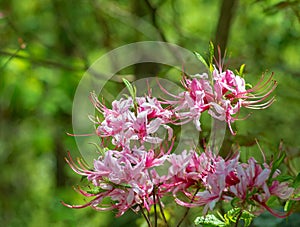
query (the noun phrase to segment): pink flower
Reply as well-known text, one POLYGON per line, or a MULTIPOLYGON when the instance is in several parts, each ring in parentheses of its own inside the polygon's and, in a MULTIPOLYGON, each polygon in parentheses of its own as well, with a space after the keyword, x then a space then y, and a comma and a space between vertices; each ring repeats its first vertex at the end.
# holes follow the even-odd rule
POLYGON ((168 140, 171 140, 173 133, 172 128, 167 125, 171 120, 173 114, 170 110, 164 109, 156 98, 147 97, 137 97, 134 102, 130 96, 126 99, 122 98, 118 100, 113 101, 112 105, 112 109, 107 108, 106 106, 99 102, 95 94, 91 94, 91 100, 96 108, 103 116, 103 121, 98 118, 93 120, 98 126, 96 131, 98 136, 102 138, 105 138, 118 147, 130 147, 131 141, 133 141, 137 144, 147 142, 153 144, 161 143, 163 139, 156 135, 158 131, 162 126, 167 132, 168 140))
POLYGON ((294 189, 290 187, 289 186, 288 182, 284 182, 280 183, 281 182, 274 180, 276 181, 273 181, 269 189, 271 195, 274 195, 284 200, 290 199, 294 191, 294 189))
POLYGON ((294 189, 290 187, 287 182, 280 183, 276 180, 272 180, 280 173, 276 169, 277 173, 270 176, 271 171, 271 167, 265 163, 262 165, 257 163, 254 158, 250 158, 247 163, 243 163, 239 164, 236 168, 236 177, 240 180, 234 185, 229 186, 229 194, 233 193, 235 197, 239 198, 243 206, 248 205, 255 203, 257 204, 257 208, 263 208, 261 209, 257 209, 260 214, 265 209, 275 216, 281 218, 287 217, 290 213, 282 214, 277 213, 270 208, 266 204, 269 199, 271 195, 273 195, 279 198, 287 200, 293 195, 294 189))
POLYGON ((239 76, 234 74, 231 70, 227 70, 223 72, 216 69, 212 73, 214 81, 214 99, 211 101, 210 106, 209 114, 213 117, 223 121, 226 121, 232 134, 236 134, 232 129, 231 125, 234 121, 238 119, 235 115, 239 113, 240 109, 243 107, 254 109, 263 109, 269 107, 274 101, 274 96, 267 100, 268 98, 277 86, 276 81, 272 81, 272 75, 265 81, 264 74, 258 84, 252 88, 246 90, 246 84, 244 79, 239 76), (263 101, 268 100, 265 102, 263 101))
POLYGON ((231 126, 234 121, 238 119, 237 115, 242 107, 254 109, 263 109, 269 107, 274 101, 274 97, 268 98, 276 87, 276 82, 272 80, 272 75, 265 81, 264 74, 258 84, 252 88, 246 90, 246 83, 243 78, 235 74, 229 70, 223 71, 221 66, 218 71, 216 68, 212 71, 211 80, 206 73, 193 75, 190 79, 186 78, 183 79, 182 83, 185 89, 186 90, 177 95, 173 95, 160 86, 163 91, 175 99, 171 101, 169 100, 165 101, 164 103, 171 105, 175 114, 176 121, 173 123, 181 125, 191 121, 195 124, 197 130, 201 131, 200 122, 201 114, 206 110, 212 117, 222 121, 226 121, 232 134, 235 134, 231 126))
MULTIPOLYGON (((222 157, 214 155, 208 150, 198 155, 195 151, 191 151, 188 155, 185 150, 181 155, 177 155, 176 163, 171 161, 172 165, 169 170, 169 180, 171 184, 162 186, 172 186, 168 189, 171 190, 176 202, 180 205, 190 207, 204 206, 205 214, 208 208, 212 210, 217 202, 221 199, 225 199, 226 197, 224 193, 228 184, 225 182, 228 181, 227 175, 231 175, 238 161, 238 155, 229 160, 225 161, 222 157), (189 201, 184 201, 176 195, 182 192, 189 201), (173 171, 175 167, 177 171, 173 171)), ((174 156, 172 161, 176 158, 175 157, 174 156)))
POLYGON ((142 147, 138 149, 118 151, 108 150, 105 154, 94 161, 94 167, 91 171, 82 161, 78 160, 78 165, 75 164, 70 156, 67 162, 76 173, 86 177, 98 191, 95 193, 90 193, 81 189, 77 191, 87 197, 96 197, 89 202, 83 205, 75 206, 65 204, 66 206, 74 208, 83 208, 89 206, 97 210, 101 210, 118 209, 118 216, 122 215, 128 209, 136 207, 143 207, 149 210, 151 206, 154 202, 152 196, 155 185, 158 185, 162 180, 153 167, 163 165, 166 157, 161 154, 155 157, 154 150, 147 151, 142 147), (103 198, 109 197, 113 202, 111 205, 103 203, 103 198))

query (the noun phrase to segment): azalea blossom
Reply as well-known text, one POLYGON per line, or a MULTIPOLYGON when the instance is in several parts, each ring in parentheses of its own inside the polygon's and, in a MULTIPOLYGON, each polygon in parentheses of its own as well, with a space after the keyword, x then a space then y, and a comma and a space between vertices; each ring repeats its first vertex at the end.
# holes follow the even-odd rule
POLYGON ((132 97, 124 98, 112 102, 112 108, 110 109, 100 102, 94 94, 92 94, 91 99, 96 109, 103 115, 104 121, 98 118, 92 119, 97 126, 96 132, 99 137, 108 139, 117 147, 129 147, 131 141, 139 142, 142 144, 146 142, 153 144, 157 144, 162 142, 164 138, 160 138, 157 134, 158 130, 162 127, 167 131, 168 139, 170 141, 173 135, 173 131, 171 127, 167 125, 171 120, 172 114, 171 110, 163 109, 160 103, 156 98, 152 98, 148 96, 144 97, 137 97, 134 101, 132 97))
POLYGON ((245 163, 240 163, 238 153, 231 158, 226 160, 219 156, 214 155, 209 151, 205 151, 199 155, 194 151, 186 152, 185 150, 182 154, 176 155, 174 154, 170 156, 169 160, 172 164, 169 170, 169 178, 167 182, 161 186, 166 188, 173 193, 175 200, 179 205, 189 207, 203 207, 204 214, 209 210, 213 210, 217 202, 221 200, 230 201, 237 198, 239 199, 238 203, 245 208, 249 206, 249 211, 254 212, 252 207, 253 203, 257 203, 256 214, 260 213, 266 209, 274 215, 278 217, 284 217, 289 214, 281 214, 277 213, 270 208, 266 204, 270 197, 272 195, 285 200, 292 197, 294 190, 286 181, 281 183, 274 179, 279 175, 280 171, 276 170, 272 177, 270 174, 272 167, 266 163, 260 164, 252 157, 245 163))
POLYGON ((179 121, 175 124, 184 124, 192 120, 198 131, 201 131, 200 120, 201 114, 206 111, 214 118, 222 121, 226 121, 232 134, 235 134, 231 126, 234 121, 238 119, 238 114, 243 106, 244 107, 252 109, 263 109, 268 107, 273 103, 275 99, 274 97, 268 98, 273 92, 277 85, 276 81, 272 80, 272 75, 266 80, 264 74, 258 83, 258 84, 251 88, 246 88, 246 81, 240 76, 235 74, 230 70, 222 71, 222 67, 217 68, 215 67, 210 76, 207 73, 192 75, 190 79, 186 78, 183 78, 182 83, 185 90, 178 95, 171 94, 161 86, 162 90, 174 98, 174 100, 167 100, 164 102, 174 107, 175 115, 179 121))
POLYGON ((77 173, 85 177, 92 183, 93 187, 96 191, 92 193, 86 190, 79 188, 78 192, 87 197, 94 197, 91 201, 83 205, 66 205, 72 208, 83 208, 89 206, 97 210, 103 210, 118 209, 118 216, 122 215, 126 210, 135 208, 139 209, 141 207, 149 210, 152 204, 154 203, 153 194, 154 187, 161 182, 161 178, 153 167, 163 165, 167 157, 161 154, 159 155, 155 155, 153 150, 147 151, 142 147, 140 148, 136 148, 130 151, 125 149, 121 151, 109 150, 102 156, 98 159, 94 161, 94 165, 92 169, 90 168, 80 160, 78 160, 78 164, 74 163, 70 155, 67 161, 71 168, 77 173), (113 201, 111 204, 103 203, 103 198, 109 198, 113 201))

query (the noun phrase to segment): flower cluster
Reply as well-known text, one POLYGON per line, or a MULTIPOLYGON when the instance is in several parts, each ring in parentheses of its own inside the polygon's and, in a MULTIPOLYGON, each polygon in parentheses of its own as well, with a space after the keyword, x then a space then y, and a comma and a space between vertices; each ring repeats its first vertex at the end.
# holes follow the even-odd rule
POLYGON ((203 213, 207 213, 208 209, 213 210, 217 202, 223 200, 228 201, 235 200, 236 205, 242 206, 245 209, 259 214, 266 209, 274 215, 278 217, 286 217, 288 214, 277 214, 266 204, 271 195, 281 199, 286 200, 292 197, 294 189, 285 182, 278 181, 276 177, 281 173, 277 168, 273 171, 272 164, 263 163, 259 164, 254 158, 250 158, 247 163, 240 163, 238 153, 231 158, 226 160, 208 150, 199 154, 196 150, 184 151, 180 154, 160 153, 156 154, 154 150, 146 150, 142 147, 129 150, 126 149, 121 151, 111 150, 106 151, 105 154, 94 161, 94 165, 92 170, 79 159, 76 165, 70 156, 67 161, 74 171, 80 175, 85 176, 93 184, 94 190, 85 191, 79 188, 79 192, 84 196, 93 198, 90 202, 78 206, 66 205, 72 208, 83 208, 89 206, 99 211, 118 209, 118 217, 130 208, 138 212, 141 208, 145 208, 149 211, 153 204, 161 203, 161 199, 165 196, 173 195, 177 204, 186 207, 204 207, 203 213), (166 165, 169 166, 165 174, 159 173, 155 167, 162 167, 166 165), (102 201, 108 197, 112 200, 109 203, 102 201), (252 207, 255 203, 255 209, 252 207))
POLYGON ((172 94, 159 85, 163 91, 171 96, 173 100, 160 100, 150 95, 143 97, 136 97, 131 86, 127 84, 131 95, 112 102, 111 109, 99 101, 94 93, 90 99, 101 116, 92 119, 96 125, 96 133, 101 139, 104 150, 94 162, 92 169, 79 158, 76 164, 70 156, 66 159, 71 168, 78 174, 86 177, 91 186, 85 189, 79 187, 77 191, 86 197, 91 197, 90 201, 83 205, 65 205, 72 208, 83 208, 89 206, 100 211, 113 209, 118 211, 117 215, 121 216, 129 209, 136 211, 150 210, 153 205, 163 207, 163 197, 172 196, 178 205, 186 207, 202 207, 204 214, 213 209, 218 201, 231 201, 235 206, 256 214, 266 209, 278 217, 287 216, 275 213, 267 204, 267 200, 272 196, 285 200, 293 198, 295 189, 287 183, 279 181, 278 176, 280 172, 277 165, 264 163, 260 164, 252 157, 245 163, 240 162, 238 151, 231 157, 226 159, 216 154, 208 147, 201 152, 195 147, 188 148, 179 154, 173 153, 173 143, 175 139, 171 125, 182 125, 193 120, 196 129, 201 130, 200 123, 201 112, 207 111, 212 117, 222 121, 226 121, 232 133, 235 134, 230 125, 237 119, 237 115, 242 107, 261 109, 268 107, 273 103, 274 97, 268 98, 277 85, 271 77, 267 79, 263 76, 257 85, 248 88, 244 79, 240 75, 235 75, 232 71, 214 67, 210 75, 205 73, 183 78, 182 83, 185 90, 177 95, 172 94))
POLYGON ((218 69, 214 68, 210 77, 206 73, 194 75, 191 79, 184 78, 182 84, 184 85, 185 91, 176 96, 177 95, 171 95, 176 99, 174 100, 165 102, 170 104, 175 105, 174 112, 182 124, 192 120, 199 131, 201 130, 200 123, 200 119, 201 113, 208 110, 208 113, 214 118, 222 121, 226 121, 232 134, 235 134, 230 125, 238 118, 234 116, 239 113, 241 107, 256 109, 263 109, 269 107, 274 101, 274 96, 267 100, 270 95, 277 86, 276 81, 272 81, 272 74, 267 80, 263 75, 258 84, 251 88, 247 89, 245 81, 241 76, 235 74, 230 70, 222 71, 222 68, 218 69))
POLYGON ((171 121, 172 111, 163 108, 158 100, 149 96, 143 97, 136 97, 134 101, 131 96, 126 99, 122 98, 119 100, 112 101, 112 109, 108 108, 99 101, 93 93, 90 98, 96 108, 103 116, 105 120, 93 119, 94 123, 98 125, 96 132, 99 137, 103 138, 107 138, 117 147, 123 147, 130 148, 130 141, 138 141, 142 143, 147 142, 153 144, 161 143, 163 139, 155 135, 161 126, 168 130, 168 139, 172 139, 173 132, 172 128, 166 124, 171 121))
MULTIPOLYGON (((194 207, 203 206, 205 214, 208 209, 213 210, 217 202, 221 200, 230 201, 235 199, 235 203, 247 210, 251 210, 251 205, 256 204, 256 215, 266 209, 276 216, 281 218, 281 215, 274 212, 266 203, 271 196, 286 200, 292 196, 294 189, 285 182, 279 182, 276 178, 281 172, 277 169, 272 173, 272 166, 265 163, 259 164, 253 157, 249 159, 247 163, 240 163, 238 153, 232 158, 225 160, 222 157, 213 155, 211 152, 205 152, 199 155, 195 151, 191 151, 189 158, 185 159, 185 163, 181 163, 183 169, 173 175, 174 171, 170 170, 172 178, 171 185, 176 185, 176 189, 171 188, 176 202, 180 205, 188 207, 194 207), (177 194, 183 194, 188 201, 186 202, 177 197, 177 194)), ((184 152, 181 156, 187 156, 184 152)), ((284 213, 282 217, 287 216, 284 213)))

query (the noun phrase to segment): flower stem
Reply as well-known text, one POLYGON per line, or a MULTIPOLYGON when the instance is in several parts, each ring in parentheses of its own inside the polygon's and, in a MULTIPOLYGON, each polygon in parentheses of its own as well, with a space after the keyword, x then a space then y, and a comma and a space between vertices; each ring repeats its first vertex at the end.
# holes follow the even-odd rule
POLYGON ((169 227, 167 220, 165 216, 161 202, 159 196, 157 196, 158 204, 159 204, 160 212, 164 221, 164 222, 166 226, 167 227, 169 227))
POLYGON ((180 220, 178 224, 177 223, 177 227, 179 227, 182 223, 188 214, 190 209, 189 207, 187 208, 186 209, 186 210, 183 216, 180 220))
POLYGON ((154 210, 154 226, 157 227, 157 216, 156 201, 155 188, 154 186, 153 192, 153 196, 154 210))
POLYGON ((152 227, 152 225, 149 218, 145 213, 141 205, 139 205, 141 210, 141 212, 146 221, 148 225, 148 227, 152 227))
MULTIPOLYGON (((187 216, 189 212, 190 208, 188 208, 190 207, 186 208, 186 210, 183 216, 180 220, 178 224, 177 223, 177 227, 179 227, 187 216)), ((191 203, 193 203, 195 197, 199 190, 200 189, 197 189, 193 196, 191 200, 191 203)))

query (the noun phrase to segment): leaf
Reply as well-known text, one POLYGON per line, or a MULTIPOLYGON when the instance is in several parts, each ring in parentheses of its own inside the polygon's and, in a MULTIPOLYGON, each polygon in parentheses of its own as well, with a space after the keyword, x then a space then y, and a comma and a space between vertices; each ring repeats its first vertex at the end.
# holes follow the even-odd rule
POLYGON ((132 85, 129 81, 124 78, 122 78, 122 79, 128 90, 134 101, 136 97, 136 90, 135 86, 132 86, 132 85))
POLYGON ((209 68, 209 66, 207 62, 206 61, 203 56, 196 52, 194 52, 194 53, 198 59, 199 60, 205 65, 208 70, 209 68))
POLYGON ((292 208, 293 206, 296 202, 297 201, 289 200, 285 203, 284 210, 285 212, 289 212, 292 208))
POLYGON ((279 175, 273 179, 276 180, 280 182, 284 182, 288 181, 293 180, 293 177, 289 175, 279 175))
POLYGON ((231 202, 231 206, 235 207, 239 205, 238 202, 241 200, 237 197, 236 197, 232 199, 231 202))
POLYGON ((295 188, 295 189, 300 187, 300 174, 299 172, 295 179, 293 183, 292 187, 295 188))
POLYGON ((240 67, 239 71, 236 70, 237 74, 241 77, 243 77, 244 74, 245 64, 242 64, 240 67))
POLYGON ((246 227, 250 225, 252 221, 252 220, 255 216, 249 212, 245 210, 241 211, 241 208, 234 208, 230 210, 224 215, 226 221, 227 220, 229 219, 231 222, 235 223, 240 220, 243 220, 244 222, 244 226, 246 227), (242 211, 242 215, 241 213, 242 211))
POLYGON ((225 219, 229 219, 230 221, 235 223, 238 215, 239 215, 239 214, 241 210, 240 208, 234 208, 230 210, 224 215, 225 219))
POLYGON ((277 160, 273 163, 270 175, 269 182, 272 180, 272 177, 275 172, 283 161, 285 159, 286 155, 283 151, 279 156, 277 160))
POLYGON ((227 225, 226 223, 218 219, 215 215, 209 214, 208 215, 199 217, 196 218, 194 222, 196 226, 197 225, 200 225, 204 227, 226 227, 227 225))
POLYGON ((90 190, 86 190, 86 192, 92 194, 96 194, 94 195, 107 191, 99 187, 95 187, 93 188, 88 189, 90 190))
POLYGON ((209 44, 209 64, 212 65, 213 65, 214 50, 214 46, 212 41, 210 41, 209 44))

